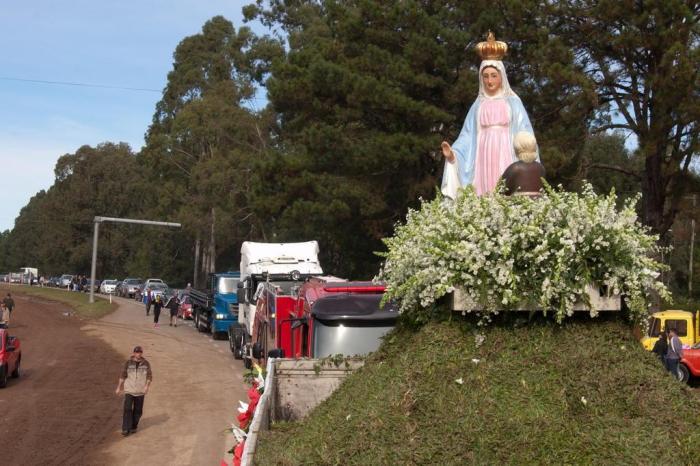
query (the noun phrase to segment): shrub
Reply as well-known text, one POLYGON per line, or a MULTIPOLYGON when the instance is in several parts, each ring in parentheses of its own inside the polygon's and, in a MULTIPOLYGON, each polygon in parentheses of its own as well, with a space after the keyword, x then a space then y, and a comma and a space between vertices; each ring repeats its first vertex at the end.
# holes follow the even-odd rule
POLYGON ((584 301, 593 316, 598 313, 591 305, 585 288, 590 284, 606 287, 613 293, 622 295, 634 320, 641 320, 646 314, 653 289, 667 300, 670 294, 657 278, 663 266, 653 258, 661 253, 655 236, 639 223, 635 208, 638 197, 626 201, 620 211, 616 207, 617 198, 614 191, 605 196, 595 194, 588 184, 580 194, 547 187, 540 198, 534 199, 524 196, 505 196, 500 191, 480 197, 470 188, 462 190, 454 202, 439 196, 434 201, 423 201, 420 210, 409 211, 405 224, 396 226, 395 235, 384 240, 388 251, 378 254, 386 258, 378 277, 387 283, 386 299, 397 299, 401 312, 415 322, 424 322, 433 316, 439 299, 461 286, 471 301, 479 304, 482 323, 495 313, 515 309, 524 302, 546 311, 553 311, 558 322, 573 314, 574 303, 584 301))

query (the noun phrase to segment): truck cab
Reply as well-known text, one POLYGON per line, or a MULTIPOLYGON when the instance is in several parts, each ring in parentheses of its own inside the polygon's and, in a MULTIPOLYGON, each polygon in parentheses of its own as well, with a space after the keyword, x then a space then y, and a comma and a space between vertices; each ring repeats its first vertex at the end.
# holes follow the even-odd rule
POLYGON ((190 290, 190 299, 192 303, 192 309, 194 324, 199 331, 210 331, 214 337, 227 333, 230 326, 238 324, 239 307, 237 293, 240 276, 240 272, 234 272, 216 273, 209 276, 208 286, 207 290, 190 290))
POLYGON ((259 299, 253 343, 253 357, 261 363, 269 356, 292 358, 324 358, 337 355, 350 356, 363 355, 375 351, 379 346, 384 335, 395 327, 398 316, 397 308, 391 303, 381 303, 385 289, 384 285, 366 281, 347 281, 331 277, 311 277, 300 287, 295 298, 288 303, 282 303, 275 306, 270 306, 270 294, 266 293, 259 299))
POLYGON ((652 349, 661 332, 672 328, 676 329, 678 336, 685 348, 690 347, 700 342, 700 335, 698 332, 698 320, 700 313, 681 310, 665 310, 667 311, 657 312, 650 317, 648 333, 642 337, 641 342, 645 349, 650 350, 652 349))

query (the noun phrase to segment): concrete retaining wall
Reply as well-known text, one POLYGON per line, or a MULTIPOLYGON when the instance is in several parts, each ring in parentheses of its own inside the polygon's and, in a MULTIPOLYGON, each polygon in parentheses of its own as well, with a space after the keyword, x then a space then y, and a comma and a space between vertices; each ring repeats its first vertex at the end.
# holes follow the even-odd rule
POLYGON ((272 422, 279 420, 291 421, 301 419, 336 390, 347 376, 365 364, 363 359, 343 359, 336 361, 330 358, 321 360, 315 359, 268 359, 267 376, 265 382, 265 389, 253 418, 245 444, 241 466, 252 466, 257 445, 259 432, 269 430, 272 422))

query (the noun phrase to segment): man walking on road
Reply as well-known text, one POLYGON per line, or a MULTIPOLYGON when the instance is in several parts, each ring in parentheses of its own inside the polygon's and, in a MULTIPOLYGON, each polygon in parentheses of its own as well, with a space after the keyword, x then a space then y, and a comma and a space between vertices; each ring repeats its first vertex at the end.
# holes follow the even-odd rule
POLYGON ((15 305, 13 298, 12 298, 10 293, 7 293, 6 297, 4 298, 3 303, 10 313, 11 314, 13 309, 15 305))
POLYGON ((152 381, 152 373, 150 363, 143 356, 143 351, 141 346, 136 346, 133 350, 132 354, 129 360, 125 363, 124 368, 120 376, 117 388, 115 392, 118 396, 123 391, 125 395, 123 412, 122 435, 126 436, 137 431, 139 421, 142 415, 145 395, 148 393, 149 387, 152 381))

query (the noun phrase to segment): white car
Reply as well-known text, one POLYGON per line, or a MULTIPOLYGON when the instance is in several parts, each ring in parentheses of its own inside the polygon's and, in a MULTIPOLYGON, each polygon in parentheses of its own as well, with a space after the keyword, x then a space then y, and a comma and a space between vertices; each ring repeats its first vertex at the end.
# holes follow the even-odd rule
POLYGON ((167 300, 169 294, 169 290, 166 284, 162 283, 153 283, 146 289, 150 289, 151 293, 152 299, 155 300, 157 296, 160 296, 164 305, 167 300))
POLYGON ((71 285, 72 279, 73 279, 73 275, 65 274, 59 278, 59 286, 65 288, 71 285))
POLYGON ((103 280, 102 282, 99 289, 100 293, 107 294, 113 294, 115 293, 118 280, 114 279, 103 280))
POLYGON ((165 285, 167 288, 167 286, 163 280, 162 279, 154 278, 150 278, 145 281, 144 288, 148 288, 151 284, 165 285))

